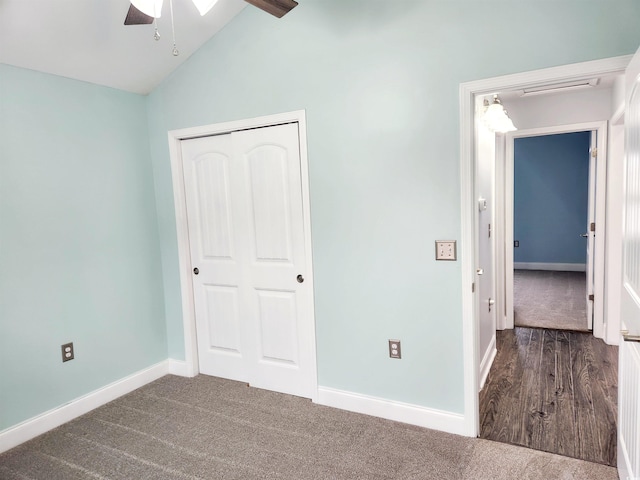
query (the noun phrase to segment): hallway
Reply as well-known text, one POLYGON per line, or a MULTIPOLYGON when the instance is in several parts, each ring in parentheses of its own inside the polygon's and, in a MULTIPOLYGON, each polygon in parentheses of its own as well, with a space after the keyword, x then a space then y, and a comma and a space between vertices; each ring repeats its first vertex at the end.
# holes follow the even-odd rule
POLYGON ((486 383, 480 394, 480 438, 513 444, 608 465, 616 466, 617 372, 618 347, 608 345, 588 333, 518 327, 513 330, 497 331, 497 354, 486 383))

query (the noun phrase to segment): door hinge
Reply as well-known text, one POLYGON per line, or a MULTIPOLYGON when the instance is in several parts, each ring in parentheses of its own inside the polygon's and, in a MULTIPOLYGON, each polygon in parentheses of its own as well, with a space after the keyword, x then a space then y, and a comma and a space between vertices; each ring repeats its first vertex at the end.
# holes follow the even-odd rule
POLYGON ((491 225, 489 222, 488 227, 488 237, 491 238, 491 225))
POLYGON ((622 330, 621 333, 623 340, 631 342, 640 342, 640 335, 636 335, 630 334, 628 330, 622 330))
POLYGON ((591 155, 593 158, 597 158, 597 154, 598 150, 597 147, 593 147, 591 150, 591 155))
POLYGON ((596 226, 595 222, 591 222, 593 223, 590 223, 590 230, 591 232, 595 232, 596 230, 596 226))
POLYGON ((594 294, 589 294, 588 298, 590 302, 591 301, 594 301, 594 294))
POLYGON ((472 293, 475 293, 475 282, 473 282, 472 285, 472 293))

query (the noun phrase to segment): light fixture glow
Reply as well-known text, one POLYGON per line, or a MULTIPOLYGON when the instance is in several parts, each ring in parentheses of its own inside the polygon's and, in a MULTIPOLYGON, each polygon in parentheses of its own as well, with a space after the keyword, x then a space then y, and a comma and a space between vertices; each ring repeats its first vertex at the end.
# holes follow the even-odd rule
POLYGON ((163 4, 163 0, 131 0, 131 4, 137 9, 143 13, 149 16, 156 18, 160 18, 163 4))
POLYGON ((509 117, 503 107, 497 95, 494 94, 493 103, 489 104, 489 102, 485 99, 485 110, 482 119, 489 129, 495 132, 504 133, 517 130, 511 119, 509 117))
POLYGON ((216 4, 218 0, 192 0, 192 1, 198 10, 201 16, 203 16, 210 11, 212 7, 216 4))

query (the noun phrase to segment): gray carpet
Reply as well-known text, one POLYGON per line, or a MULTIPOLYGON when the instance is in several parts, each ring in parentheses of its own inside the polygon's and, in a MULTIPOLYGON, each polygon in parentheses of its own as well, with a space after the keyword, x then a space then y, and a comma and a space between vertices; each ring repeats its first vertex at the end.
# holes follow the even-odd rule
POLYGON ((514 322, 516 326, 581 331, 588 331, 586 308, 586 274, 581 272, 514 270, 514 322))
POLYGON ((29 480, 124 479, 128 480, 167 479, 284 479, 299 480, 340 479, 349 480, 392 479, 396 480, 445 479, 546 479, 615 480, 618 474, 614 468, 490 441, 467 438, 316 405, 305 399, 247 387, 243 384, 202 375, 192 379, 167 376, 0 456, 0 478, 4 480, 29 480))

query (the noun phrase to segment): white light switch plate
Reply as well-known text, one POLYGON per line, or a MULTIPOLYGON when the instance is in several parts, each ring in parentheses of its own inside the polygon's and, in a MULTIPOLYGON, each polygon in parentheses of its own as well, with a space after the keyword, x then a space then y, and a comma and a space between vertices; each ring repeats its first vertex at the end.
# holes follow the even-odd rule
POLYGON ((441 260, 454 261, 457 259, 456 254, 456 240, 436 240, 436 260, 441 260))

